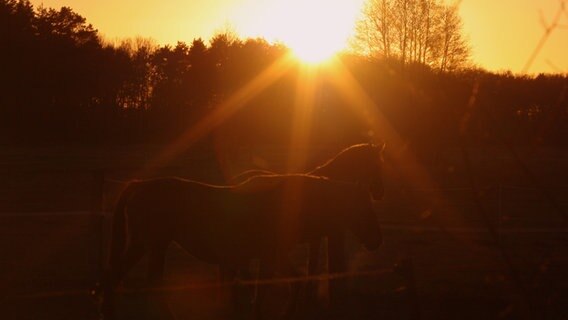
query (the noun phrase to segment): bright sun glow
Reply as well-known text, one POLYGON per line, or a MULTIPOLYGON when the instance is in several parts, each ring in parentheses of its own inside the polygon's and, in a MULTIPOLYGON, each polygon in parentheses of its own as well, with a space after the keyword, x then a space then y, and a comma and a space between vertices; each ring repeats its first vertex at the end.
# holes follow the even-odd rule
POLYGON ((338 52, 346 48, 349 38, 353 34, 356 20, 360 12, 363 0, 278 0, 266 1, 260 7, 257 1, 248 0, 238 12, 235 23, 238 30, 243 36, 260 36, 272 41, 280 41, 290 47, 298 59, 310 64, 319 63, 329 58, 338 52))
POLYGON ((325 61, 336 53, 340 48, 336 48, 335 46, 321 47, 313 43, 299 43, 297 44, 288 44, 292 49, 293 53, 297 58, 303 62, 310 64, 317 64, 325 61))

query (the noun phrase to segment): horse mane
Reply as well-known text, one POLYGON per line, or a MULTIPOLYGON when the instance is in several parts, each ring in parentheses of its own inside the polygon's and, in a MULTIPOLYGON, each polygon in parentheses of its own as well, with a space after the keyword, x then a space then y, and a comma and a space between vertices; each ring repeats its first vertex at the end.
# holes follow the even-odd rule
POLYGON ((330 165, 339 163, 338 159, 342 159, 346 153, 351 153, 354 149, 367 148, 373 148, 374 146, 373 144, 369 143, 362 143, 353 145, 347 147, 341 151, 321 165, 318 166, 307 174, 312 175, 318 175, 317 172, 329 167, 330 165))
POLYGON ((285 179, 290 178, 297 177, 308 178, 316 180, 324 181, 330 181, 327 177, 316 176, 308 174, 295 173, 287 174, 277 174, 274 173, 270 174, 265 174, 253 176, 236 185, 231 187, 236 191, 244 193, 251 193, 259 191, 266 190, 273 188, 281 184, 285 179))
MULTIPOLYGON (((369 143, 361 143, 346 147, 324 163, 305 173, 305 175, 321 177, 322 176, 327 176, 327 174, 321 172, 327 169, 340 167, 343 170, 351 170, 349 169, 354 163, 345 159, 351 160, 357 153, 352 150, 367 150, 377 148, 381 149, 380 156, 382 160, 382 150, 384 150, 384 144, 380 145, 369 143), (345 156, 347 153, 349 157, 345 156), (341 167, 346 165, 348 167, 341 167)), ((248 182, 256 177, 263 176, 285 175, 262 169, 251 169, 243 172, 231 178, 228 182, 232 185, 237 186, 248 182)), ((338 178, 337 171, 333 174, 338 178)))
POLYGON ((228 182, 233 185, 237 185, 243 182, 248 180, 252 177, 260 175, 270 175, 277 174, 273 172, 268 170, 260 169, 250 169, 230 178, 228 182))
POLYGON ((177 176, 173 176, 168 176, 156 177, 145 179, 132 179, 127 182, 127 186, 133 187, 136 185, 153 184, 162 182, 166 183, 169 181, 176 181, 184 183, 204 186, 219 189, 229 189, 235 187, 232 185, 225 185, 213 184, 199 181, 185 178, 177 176))

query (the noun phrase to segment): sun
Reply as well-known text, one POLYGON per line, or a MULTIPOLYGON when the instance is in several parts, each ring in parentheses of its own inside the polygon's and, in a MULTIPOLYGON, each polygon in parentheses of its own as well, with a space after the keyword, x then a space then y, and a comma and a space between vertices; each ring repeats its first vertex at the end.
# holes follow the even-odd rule
POLYGON ((241 11, 239 27, 245 35, 263 37, 270 41, 282 42, 291 49, 297 59, 308 64, 317 64, 326 61, 340 51, 347 47, 349 38, 353 35, 357 18, 360 13, 364 0, 271 0, 261 2, 255 0, 255 4, 241 11))
POLYGON ((339 52, 343 48, 342 44, 338 43, 326 43, 308 42, 299 41, 297 42, 293 42, 287 43, 291 50, 294 56, 301 62, 306 64, 313 65, 321 64, 327 61, 339 52))

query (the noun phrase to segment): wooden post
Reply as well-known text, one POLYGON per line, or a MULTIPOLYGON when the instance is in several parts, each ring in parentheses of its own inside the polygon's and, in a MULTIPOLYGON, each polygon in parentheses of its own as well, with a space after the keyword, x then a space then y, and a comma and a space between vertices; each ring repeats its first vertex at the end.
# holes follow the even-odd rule
POLYGON ((414 265, 412 259, 408 258, 404 258, 398 263, 394 266, 394 271, 399 274, 405 279, 408 290, 407 289, 409 300, 411 307, 411 319, 416 319, 416 320, 421 318, 421 311, 417 289, 416 284, 414 265))

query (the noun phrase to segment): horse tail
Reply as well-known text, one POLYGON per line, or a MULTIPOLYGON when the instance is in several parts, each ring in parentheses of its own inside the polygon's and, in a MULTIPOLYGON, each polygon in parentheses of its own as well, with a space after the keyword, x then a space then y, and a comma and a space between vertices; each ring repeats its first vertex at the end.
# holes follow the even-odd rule
POLYGON ((137 188, 135 183, 130 183, 121 194, 118 200, 113 213, 113 218, 111 236, 111 244, 109 258, 109 264, 112 269, 118 266, 121 255, 123 254, 126 248, 127 237, 126 218, 126 208, 128 200, 137 188))

